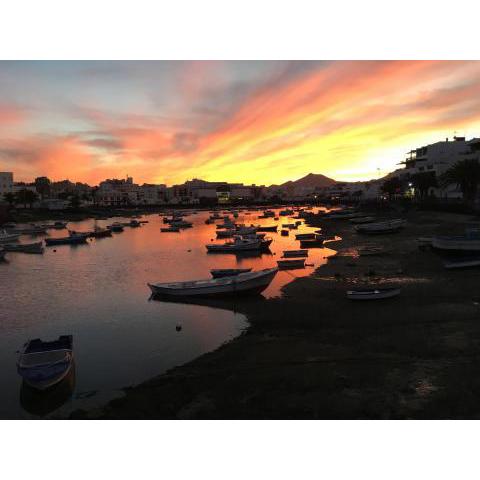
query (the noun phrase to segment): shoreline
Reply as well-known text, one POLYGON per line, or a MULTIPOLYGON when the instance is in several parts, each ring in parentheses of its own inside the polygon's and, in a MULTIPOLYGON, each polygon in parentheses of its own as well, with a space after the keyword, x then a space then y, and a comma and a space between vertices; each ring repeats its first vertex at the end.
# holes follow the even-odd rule
MULTIPOLYGON (((297 278, 284 287, 282 297, 269 299, 246 299, 235 304, 235 310, 248 316, 249 326, 243 334, 215 350, 136 386, 125 389, 125 396, 111 401, 103 407, 90 411, 76 410, 70 418, 141 419, 329 419, 478 418, 480 414, 477 398, 480 393, 480 368, 474 361, 480 354, 480 294, 477 287, 480 273, 474 269, 456 272, 445 271, 440 258, 434 252, 418 250, 416 237, 463 232, 466 223, 477 220, 470 215, 411 211, 406 214, 407 227, 396 235, 362 236, 355 233, 351 224, 344 220, 321 220, 317 223, 343 238, 331 246, 340 252, 307 277, 297 278), (402 286, 401 296, 387 300, 357 303, 346 299, 346 289, 359 284, 385 284, 402 286), (361 257, 351 256, 353 247, 368 243, 384 245, 390 250, 385 255, 361 257)), ((213 306, 232 309, 232 302, 208 302, 213 306)))

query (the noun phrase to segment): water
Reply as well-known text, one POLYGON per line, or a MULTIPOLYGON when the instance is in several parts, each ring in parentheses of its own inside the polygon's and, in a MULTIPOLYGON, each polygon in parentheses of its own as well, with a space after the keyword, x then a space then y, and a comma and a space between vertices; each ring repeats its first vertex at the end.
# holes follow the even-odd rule
MULTIPOLYGON (((185 218, 194 223, 194 228, 184 230, 180 233, 160 233, 162 218, 156 214, 142 217, 150 222, 137 229, 126 227, 123 233, 113 234, 113 238, 94 239, 86 245, 47 247, 44 255, 8 253, 6 262, 0 263, 0 362, 1 418, 36 418, 48 416, 61 417, 76 409, 99 406, 122 393, 122 388, 140 383, 173 367, 185 363, 239 335, 248 326, 245 316, 230 310, 187 304, 151 300, 147 282, 155 282, 209 278, 211 268, 267 268, 275 265, 285 249, 299 249, 299 244, 294 238, 295 233, 312 232, 313 228, 301 226, 287 237, 270 231, 266 235, 275 238, 268 253, 248 257, 229 254, 207 254, 205 244, 215 240, 216 226, 204 224, 209 212, 201 212, 185 218), (68 381, 47 394, 38 395, 23 386, 15 365, 17 350, 30 338, 54 339, 63 334, 73 334, 76 366, 68 381), (181 332, 176 330, 177 324, 182 326, 181 332)), ((281 287, 299 276, 310 275, 312 267, 301 270, 281 271, 263 295, 269 297, 279 295, 281 287)), ((261 224, 287 223, 294 220, 257 219, 258 211, 238 218, 238 222, 261 224)), ((307 262, 319 266, 332 251, 327 249, 311 249, 307 262)), ((93 220, 69 223, 69 228, 79 231, 93 229, 93 220)), ((65 236, 67 230, 49 230, 50 237, 65 236)), ((116 218, 97 222, 101 226, 128 219, 116 218)), ((23 235, 21 242, 39 241, 23 235)))

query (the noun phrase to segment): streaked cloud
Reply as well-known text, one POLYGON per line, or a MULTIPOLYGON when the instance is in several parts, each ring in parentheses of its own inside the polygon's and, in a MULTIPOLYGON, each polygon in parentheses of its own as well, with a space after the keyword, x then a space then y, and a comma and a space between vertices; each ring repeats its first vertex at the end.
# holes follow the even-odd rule
POLYGON ((367 179, 393 169, 409 148, 458 133, 480 136, 480 62, 397 61, 307 62, 0 62, 0 169, 14 170, 17 178, 29 180, 38 175, 97 183, 106 177, 133 175, 137 181, 177 183, 193 177, 215 180, 243 181, 261 184, 278 183, 314 172, 345 180, 367 179))

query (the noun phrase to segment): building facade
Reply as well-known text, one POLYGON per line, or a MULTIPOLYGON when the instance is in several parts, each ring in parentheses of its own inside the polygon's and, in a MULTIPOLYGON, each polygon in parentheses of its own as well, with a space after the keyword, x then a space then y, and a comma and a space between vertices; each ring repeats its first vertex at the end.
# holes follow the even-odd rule
POLYGON ((0 172, 0 202, 4 200, 4 196, 9 193, 14 193, 14 188, 13 173, 11 172, 0 172))

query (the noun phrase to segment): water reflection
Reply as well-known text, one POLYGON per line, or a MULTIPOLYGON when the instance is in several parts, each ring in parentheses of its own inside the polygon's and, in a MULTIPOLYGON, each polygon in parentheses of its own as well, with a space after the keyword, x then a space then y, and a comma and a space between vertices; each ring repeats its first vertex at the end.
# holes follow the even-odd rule
MULTIPOLYGON (((274 240, 267 252, 242 252, 235 255, 220 253, 209 255, 205 247, 206 243, 226 241, 215 239, 216 224, 204 224, 209 212, 187 217, 195 226, 179 233, 161 233, 162 217, 153 214, 142 218, 149 222, 138 228, 125 227, 124 233, 116 233, 110 238, 91 239, 86 245, 60 245, 46 248, 43 256, 8 252, 8 261, 0 264, 0 362, 1 418, 20 418, 32 415, 67 415, 71 409, 82 408, 86 400, 84 392, 93 392, 87 400, 91 403, 107 400, 125 386, 134 385, 218 347, 241 333, 247 325, 245 316, 238 313, 248 301, 262 309, 266 298, 280 295, 282 287, 297 277, 309 275, 313 268, 278 272, 271 284, 258 298, 189 300, 148 302, 150 292, 146 283, 192 280, 210 278, 210 269, 229 268, 251 268, 255 270, 274 267, 283 250, 300 248, 293 235, 284 237, 274 232, 268 233, 274 240), (44 402, 23 387, 15 368, 14 352, 30 338, 55 338, 63 334, 72 334, 75 340, 76 374, 72 386, 73 394, 60 395, 64 386, 44 402)), ((69 223, 68 228, 78 231, 92 230, 96 224, 100 227, 128 219, 118 217, 102 220, 89 220, 69 223)), ((332 251, 327 249, 311 249, 307 260, 308 264, 320 265, 332 251)), ((257 219, 259 212, 240 213, 237 222, 260 224, 272 224, 273 219, 257 219)), ((67 230, 48 230, 50 238, 66 236, 67 230)), ((302 224, 295 233, 311 232, 315 230, 302 224)), ((30 237, 22 236, 19 242, 30 243, 30 237)), ((288 221, 282 217, 277 223, 288 221)))

